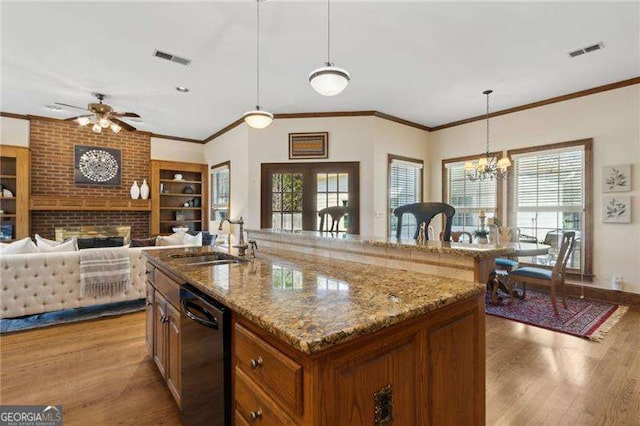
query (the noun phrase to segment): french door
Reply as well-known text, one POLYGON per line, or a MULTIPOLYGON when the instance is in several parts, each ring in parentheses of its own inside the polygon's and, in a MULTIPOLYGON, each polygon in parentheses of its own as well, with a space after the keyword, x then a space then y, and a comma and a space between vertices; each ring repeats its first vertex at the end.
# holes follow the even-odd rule
POLYGON ((261 184, 261 228, 293 230, 318 230, 320 222, 318 211, 326 207, 339 206, 351 207, 350 214, 342 218, 338 226, 339 232, 359 233, 359 162, 330 162, 325 163, 262 163, 261 184))

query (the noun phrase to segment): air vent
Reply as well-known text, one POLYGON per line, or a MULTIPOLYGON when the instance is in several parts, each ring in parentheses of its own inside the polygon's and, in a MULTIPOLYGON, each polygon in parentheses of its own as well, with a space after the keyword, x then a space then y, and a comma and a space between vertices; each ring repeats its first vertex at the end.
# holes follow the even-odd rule
POLYGON ((191 60, 158 50, 154 50, 154 56, 162 59, 178 63, 186 66, 190 64, 191 60))
POLYGON ((590 53, 604 48, 604 44, 601 42, 597 44, 596 44, 580 49, 570 52, 569 51, 569 56, 573 58, 574 57, 582 55, 586 53, 590 53))

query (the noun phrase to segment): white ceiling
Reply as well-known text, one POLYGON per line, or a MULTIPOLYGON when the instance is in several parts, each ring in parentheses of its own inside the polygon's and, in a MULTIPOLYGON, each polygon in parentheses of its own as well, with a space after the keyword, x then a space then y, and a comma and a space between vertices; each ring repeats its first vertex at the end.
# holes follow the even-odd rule
MULTIPOLYGON (((376 110, 429 126, 434 126, 484 113, 483 89, 493 88, 492 110, 499 110, 626 79, 640 76, 640 3, 636 2, 456 2, 332 2, 333 60, 352 74, 352 82, 343 94, 328 98, 316 94, 306 81, 309 72, 324 63, 326 51, 326 2, 261 2, 262 36, 262 107, 274 113, 376 110), (603 41, 606 49, 571 59, 567 52, 603 41)), ((216 2, 77 2, 47 3, 1 2, 1 80, 0 111, 67 118, 78 114, 72 109, 57 114, 43 107, 56 101, 83 106, 92 100, 90 92, 102 92, 112 96, 107 101, 117 109, 138 112, 145 122, 138 128, 162 134, 202 139, 229 124, 255 105, 255 3, 250 1, 216 2), (188 68, 152 57, 155 48, 194 60, 188 68), (184 95, 173 89, 180 84, 192 89, 184 95)))

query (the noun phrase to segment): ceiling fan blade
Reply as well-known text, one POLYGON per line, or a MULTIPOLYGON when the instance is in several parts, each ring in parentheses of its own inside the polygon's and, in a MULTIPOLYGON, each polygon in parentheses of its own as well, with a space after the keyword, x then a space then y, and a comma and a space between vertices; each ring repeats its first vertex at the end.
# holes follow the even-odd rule
POLYGON ((93 114, 87 114, 85 115, 77 116, 62 120, 65 121, 71 121, 79 119, 77 118, 86 117, 93 117, 93 114))
POLYGON ((59 105, 69 107, 86 111, 90 111, 89 110, 85 108, 79 107, 72 105, 63 103, 55 102, 56 105, 59 105))
POLYGON ((110 120, 116 123, 128 131, 133 131, 137 130, 136 128, 125 122, 115 117, 111 117, 110 120))
POLYGON ((122 117, 126 117, 139 118, 141 117, 137 114, 132 112, 113 112, 112 114, 113 116, 122 117))

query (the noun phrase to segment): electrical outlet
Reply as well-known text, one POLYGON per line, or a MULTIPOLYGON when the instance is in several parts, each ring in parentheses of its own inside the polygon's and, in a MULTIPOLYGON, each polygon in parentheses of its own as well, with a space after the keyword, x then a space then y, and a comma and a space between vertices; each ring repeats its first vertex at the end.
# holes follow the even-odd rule
POLYGON ((613 275, 611 285, 613 290, 620 291, 622 290, 623 280, 623 276, 613 275))

